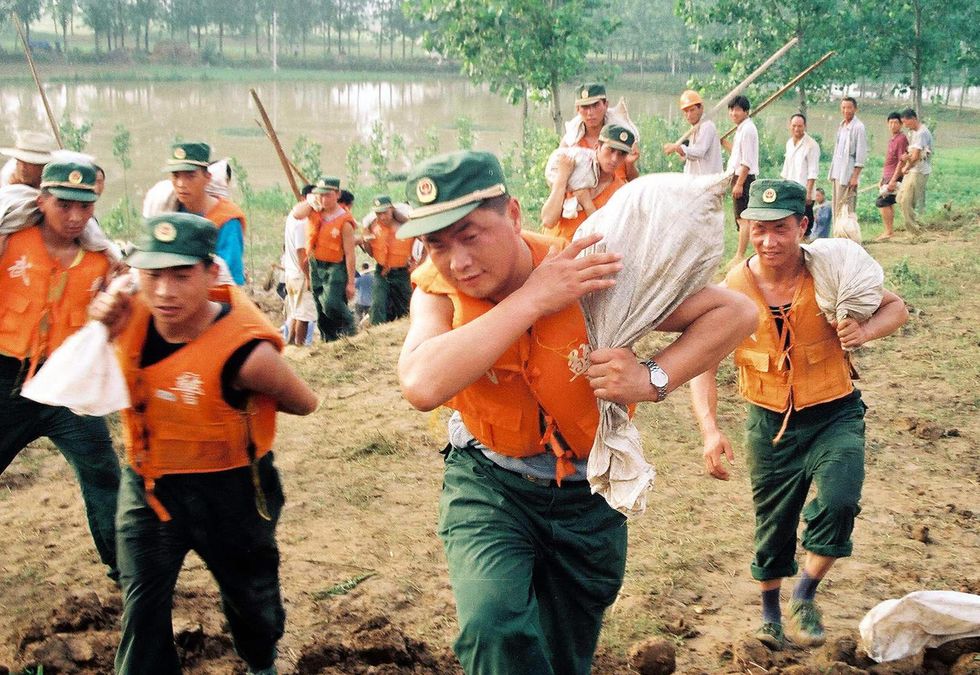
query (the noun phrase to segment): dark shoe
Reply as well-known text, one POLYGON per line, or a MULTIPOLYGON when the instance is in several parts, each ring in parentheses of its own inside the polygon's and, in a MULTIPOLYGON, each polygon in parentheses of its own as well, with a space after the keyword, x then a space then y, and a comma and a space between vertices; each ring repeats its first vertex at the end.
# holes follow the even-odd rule
POLYGON ((753 636, 771 650, 776 651, 781 650, 785 644, 784 632, 781 624, 773 622, 765 622, 760 627, 753 635, 753 636))
POLYGON ((790 636, 795 643, 807 647, 823 645, 826 639, 820 611, 813 600, 793 600, 790 604, 790 616, 788 626, 790 636))

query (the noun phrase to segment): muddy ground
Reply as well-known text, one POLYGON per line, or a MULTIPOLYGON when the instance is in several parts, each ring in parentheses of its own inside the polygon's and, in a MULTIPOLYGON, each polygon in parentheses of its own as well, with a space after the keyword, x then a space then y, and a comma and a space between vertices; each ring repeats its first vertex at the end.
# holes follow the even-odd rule
MULTIPOLYGON (((641 406, 636 419, 659 474, 648 512, 631 524, 626 584, 606 620, 594 673, 637 673, 626 661, 632 645, 654 636, 675 650, 678 673, 979 673, 977 640, 895 664, 874 666, 855 644, 858 621, 877 602, 921 589, 954 589, 980 594, 980 335, 976 327, 980 321, 980 229, 972 216, 916 245, 900 239, 868 246, 912 308, 912 319, 897 335, 865 348, 856 356, 868 412, 867 473, 862 512, 855 529, 855 557, 840 562, 819 590, 831 644, 818 650, 791 649, 775 655, 744 637, 758 622, 758 595, 748 573, 752 535, 751 501, 744 464, 738 455, 733 480, 719 483, 701 474, 700 440, 683 390, 659 406, 641 406)), ((279 528, 282 583, 288 616, 279 666, 284 673, 459 673, 449 648, 455 631, 454 608, 441 547, 434 533, 446 412, 418 414, 400 398, 393 368, 406 326, 400 321, 334 345, 289 351, 290 358, 323 398, 321 409, 309 418, 281 417, 276 452, 288 499, 279 528)), ((0 479, 0 673, 44 664, 44 672, 110 673, 120 611, 119 594, 99 566, 84 520, 78 489, 64 460, 45 440, 24 451, 0 479)), ((174 610, 175 634, 188 673, 244 673, 233 652, 213 582, 198 558, 190 555, 179 581, 174 610)), ((730 364, 723 366, 720 417, 738 449, 743 414, 730 364)), ((657 337, 639 349, 653 350, 657 337)))

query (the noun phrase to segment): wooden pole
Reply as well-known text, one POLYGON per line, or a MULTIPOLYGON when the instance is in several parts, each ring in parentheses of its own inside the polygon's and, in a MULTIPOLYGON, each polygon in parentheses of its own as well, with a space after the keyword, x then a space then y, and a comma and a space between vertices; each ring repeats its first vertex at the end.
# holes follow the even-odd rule
MULTIPOLYGON (((730 100, 741 93, 744 90, 787 52, 798 43, 798 37, 793 37, 772 55, 754 71, 722 98, 718 102, 710 111, 706 111, 702 118, 710 119, 720 110, 725 107, 730 100)), ((675 144, 680 144, 694 133, 698 125, 694 125, 688 129, 675 144)))
MULTIPOLYGON (((297 177, 305 184, 310 184, 310 180, 306 176, 292 161, 287 158, 288 164, 297 177)), ((268 139, 272 142, 272 137, 268 129, 264 126, 260 120, 256 119, 255 122, 265 133, 268 139)))
POLYGON ((251 88, 250 93, 255 103, 263 121, 268 135, 273 144, 292 191, 297 201, 301 200, 302 196, 289 165, 289 161, 284 152, 275 130, 255 89, 251 88))
POLYGON ((59 127, 55 120, 53 113, 39 77, 26 36, 18 16, 15 12, 13 15, 14 24, 22 42, 27 60, 35 83, 43 103, 55 139, 59 148, 63 149, 64 145, 61 136, 59 127))
MULTIPOLYGON (((760 112, 794 86, 806 76, 834 55, 836 51, 830 51, 823 56, 800 73, 753 110, 749 116, 753 116, 760 112)), ((720 138, 725 139, 736 131, 737 127, 733 127, 720 138)))

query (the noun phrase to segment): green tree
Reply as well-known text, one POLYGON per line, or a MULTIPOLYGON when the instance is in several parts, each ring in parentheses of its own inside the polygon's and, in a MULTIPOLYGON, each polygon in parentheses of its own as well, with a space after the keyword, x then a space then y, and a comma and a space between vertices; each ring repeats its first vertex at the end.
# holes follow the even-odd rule
POLYGON ((432 24, 423 37, 426 47, 462 62, 462 71, 475 82, 487 83, 494 92, 503 94, 513 105, 529 97, 547 99, 550 103, 552 120, 556 131, 560 133, 563 121, 558 85, 586 71, 589 54, 598 50, 604 37, 616 27, 609 14, 607 0, 486 0, 479 2, 468 0, 420 0, 410 11, 414 18, 432 24))
MULTIPOLYGON (((804 112, 815 91, 828 88, 832 84, 848 84, 866 72, 865 60, 873 27, 862 23, 844 0, 759 0, 749 3, 738 0, 719 0, 709 3, 702 0, 681 0, 677 10, 697 35, 696 39, 719 58, 714 62, 717 75, 712 84, 716 91, 726 90, 743 79, 781 45, 795 35, 800 42, 770 68, 753 86, 766 83, 783 84, 831 49, 836 49, 838 54, 809 75, 796 88, 799 108, 804 112)), ((747 97, 756 102, 750 90, 747 97)))
POLYGON ((86 120, 77 125, 65 114, 62 120, 59 124, 59 130, 61 137, 66 149, 78 152, 83 152, 88 143, 89 135, 93 126, 91 121, 86 120))
POLYGON ((30 41, 30 24, 40 18, 41 14, 42 4, 41 0, 12 0, 12 1, 2 3, 7 6, 5 9, 17 15, 23 25, 27 40, 30 41))
POLYGON ((294 144, 291 154, 291 160, 310 181, 316 181, 321 173, 321 160, 322 144, 311 141, 306 135, 299 136, 294 144))
POLYGON ((83 20, 93 31, 93 39, 96 52, 100 51, 100 38, 104 36, 106 40, 107 49, 112 50, 111 39, 113 16, 113 10, 112 5, 101 0, 80 0, 80 8, 83 20))
POLYGON ((125 198, 128 202, 130 198, 129 194, 127 172, 132 167, 131 148, 131 133, 123 124, 117 124, 114 129, 114 134, 112 140, 112 154, 120 163, 123 170, 124 192, 125 198))

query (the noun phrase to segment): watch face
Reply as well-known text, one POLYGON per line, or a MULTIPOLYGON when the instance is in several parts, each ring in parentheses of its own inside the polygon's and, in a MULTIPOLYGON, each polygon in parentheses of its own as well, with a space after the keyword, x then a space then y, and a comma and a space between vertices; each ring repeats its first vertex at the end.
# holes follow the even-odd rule
POLYGON ((664 387, 668 384, 668 375, 661 369, 654 369, 656 370, 651 370, 650 379, 652 385, 659 388, 664 387))

